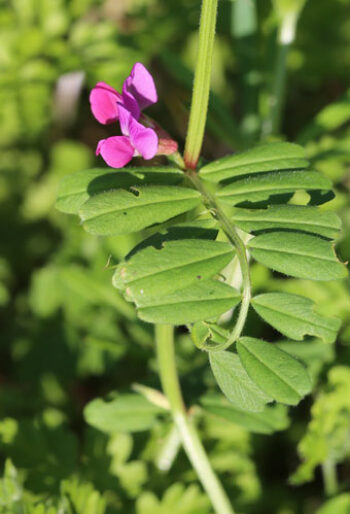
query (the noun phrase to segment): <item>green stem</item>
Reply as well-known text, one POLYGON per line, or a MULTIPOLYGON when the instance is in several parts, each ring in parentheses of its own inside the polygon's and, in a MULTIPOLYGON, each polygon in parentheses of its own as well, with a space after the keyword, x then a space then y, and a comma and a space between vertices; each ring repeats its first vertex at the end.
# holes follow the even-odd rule
POLYGON ((234 511, 217 477, 212 468, 193 423, 188 417, 185 409, 176 368, 174 344, 174 331, 172 326, 168 325, 156 325, 155 330, 158 360, 160 377, 164 393, 169 401, 174 421, 179 432, 185 451, 203 486, 210 499, 217 514, 234 514, 234 511))
POLYGON ((273 81, 270 99, 270 110, 269 117, 265 126, 265 135, 274 134, 278 134, 280 131, 281 120, 285 101, 285 96, 287 71, 287 60, 289 48, 289 44, 286 44, 279 42, 278 47, 273 81))
POLYGON ((198 191, 202 194, 204 202, 209 210, 213 217, 217 219, 222 229, 233 246, 235 247, 241 270, 243 287, 241 307, 239 313, 235 326, 226 342, 215 347, 210 348, 211 351, 221 351, 226 349, 234 343, 240 336, 245 324, 249 308, 251 297, 251 284, 249 268, 249 263, 246 250, 245 245, 239 236, 234 226, 218 204, 215 198, 210 192, 205 189, 201 180, 195 172, 187 172, 186 174, 198 191))
POLYGON ((338 481, 337 474, 336 465, 333 460, 329 459, 322 464, 322 470, 324 485, 325 492, 327 496, 333 496, 337 494, 338 490, 338 481))
POLYGON ((209 98, 213 50, 214 44, 218 0, 203 0, 200 23, 197 62, 195 72, 189 123, 185 147, 184 156, 186 167, 190 169, 196 169, 200 154, 203 141, 209 98))

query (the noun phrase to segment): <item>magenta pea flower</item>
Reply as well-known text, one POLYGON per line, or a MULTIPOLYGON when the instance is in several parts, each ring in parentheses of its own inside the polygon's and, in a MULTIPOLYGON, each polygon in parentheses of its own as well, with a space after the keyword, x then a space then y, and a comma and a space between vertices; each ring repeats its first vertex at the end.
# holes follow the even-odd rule
POLYGON ((121 94, 104 82, 99 82, 90 93, 90 101, 92 113, 101 124, 108 124, 119 120, 122 135, 109 137, 99 141, 95 155, 101 155, 108 165, 115 168, 123 167, 135 156, 141 156, 145 159, 152 159, 157 153, 170 154, 177 150, 177 143, 170 139, 164 131, 158 127, 156 123, 140 114, 143 109, 157 102, 157 92, 152 76, 141 63, 136 63, 133 67, 130 74, 124 82, 121 94), (140 118, 148 127, 139 122, 140 118), (160 140, 157 133, 160 135, 160 140))

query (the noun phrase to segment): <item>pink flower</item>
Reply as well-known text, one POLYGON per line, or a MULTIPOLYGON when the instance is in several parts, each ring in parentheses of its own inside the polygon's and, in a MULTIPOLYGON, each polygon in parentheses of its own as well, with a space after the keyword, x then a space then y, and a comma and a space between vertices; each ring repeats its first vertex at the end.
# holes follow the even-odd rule
POLYGON ((152 159, 158 152, 158 136, 152 128, 147 128, 139 122, 141 110, 157 102, 157 91, 152 77, 145 67, 140 63, 136 63, 133 67, 130 74, 124 82, 121 94, 104 82, 99 82, 90 93, 90 101, 92 113, 99 122, 103 124, 113 123, 119 119, 121 130, 123 135, 110 137, 99 141, 96 152, 96 156, 100 154, 108 165, 115 168, 123 167, 135 156, 141 155, 145 159, 152 159))

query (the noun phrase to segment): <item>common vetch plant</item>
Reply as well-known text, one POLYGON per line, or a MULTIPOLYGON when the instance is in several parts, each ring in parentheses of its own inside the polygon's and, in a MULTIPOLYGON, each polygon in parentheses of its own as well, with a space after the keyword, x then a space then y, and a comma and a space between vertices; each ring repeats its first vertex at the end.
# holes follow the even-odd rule
POLYGON ((335 256, 333 241, 340 229, 339 217, 319 207, 333 197, 330 179, 310 169, 302 147, 288 142, 265 143, 240 153, 229 155, 213 162, 200 160, 210 87, 209 81, 214 41, 217 0, 203 0, 198 53, 188 131, 183 157, 177 152, 177 144, 142 110, 158 100, 153 78, 141 63, 135 64, 120 93, 107 84, 98 83, 90 95, 92 113, 103 124, 120 122, 121 134, 100 140, 96 151, 111 168, 96 168, 64 177, 56 206, 63 212, 79 215, 85 230, 97 236, 114 236, 138 232, 140 241, 114 269, 113 284, 135 307, 139 318, 154 325, 160 376, 165 396, 139 385, 138 390, 143 396, 124 397, 106 405, 99 399, 86 408, 86 419, 97 427, 111 409, 134 412, 134 422, 139 429, 147 427, 149 418, 170 411, 186 452, 212 502, 217 513, 228 514, 234 511, 208 460, 195 428, 192 412, 188 412, 183 402, 176 369, 173 334, 175 326, 186 325, 196 346, 207 353, 214 376, 226 399, 207 399, 204 407, 225 417, 239 413, 252 413, 253 419, 273 423, 273 403, 296 406, 311 389, 311 382, 305 365, 283 346, 251 337, 245 327, 249 309, 253 309, 262 319, 289 340, 301 341, 308 336, 318 337, 326 343, 334 342, 340 323, 338 319, 321 316, 309 298, 284 292, 268 292, 252 297, 250 262, 255 261, 283 275, 318 281, 336 280, 346 276, 346 268, 335 256), (149 165, 145 162, 135 167, 123 167, 135 157, 141 156, 147 161, 156 155, 168 155, 169 165, 149 165))

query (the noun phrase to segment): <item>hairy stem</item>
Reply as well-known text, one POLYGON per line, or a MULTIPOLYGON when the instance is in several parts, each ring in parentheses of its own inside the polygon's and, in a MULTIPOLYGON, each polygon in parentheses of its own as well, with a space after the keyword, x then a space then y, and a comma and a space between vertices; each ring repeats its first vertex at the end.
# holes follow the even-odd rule
POLYGON ((226 342, 215 347, 210 348, 211 351, 221 351, 226 349, 234 343, 240 336, 243 330, 246 320, 249 308, 251 297, 251 284, 249 268, 249 263, 245 246, 232 223, 223 211, 212 194, 205 189, 199 176, 194 172, 187 172, 187 176, 192 182, 196 189, 202 194, 204 202, 214 218, 218 220, 221 228, 226 235, 231 244, 236 248, 237 256, 241 268, 243 288, 242 293, 242 301, 238 317, 235 326, 226 342))
POLYGON ((195 72, 189 123, 185 147, 184 158, 187 169, 196 169, 203 141, 209 98, 213 51, 214 45, 218 0, 203 0, 200 23, 197 62, 195 72))
POLYGON ((176 368, 174 344, 174 331, 172 325, 156 325, 155 330, 157 351, 159 370, 163 391, 169 402, 173 418, 181 438, 182 443, 188 457, 213 505, 214 509, 217 514, 234 514, 234 511, 228 499, 224 490, 212 468, 194 425, 187 415, 182 396, 176 368))

